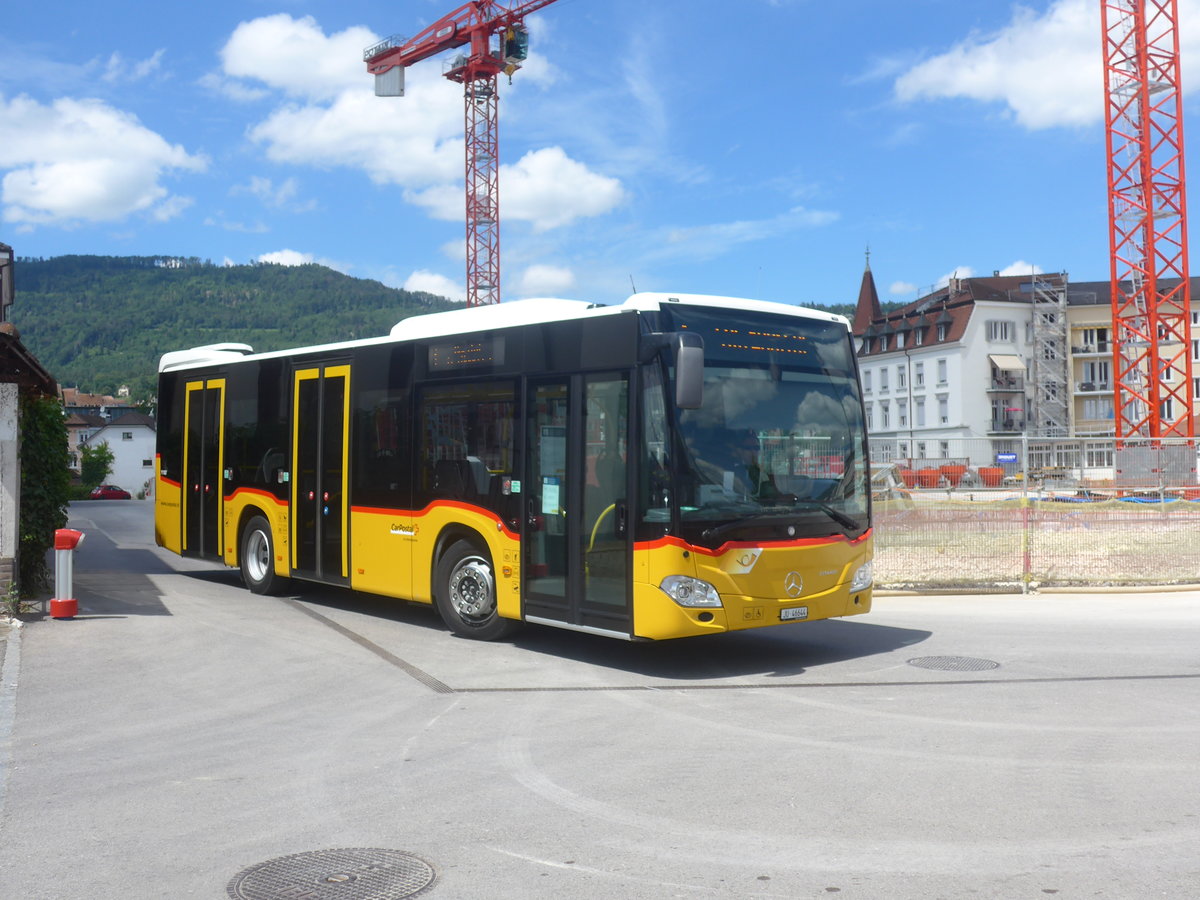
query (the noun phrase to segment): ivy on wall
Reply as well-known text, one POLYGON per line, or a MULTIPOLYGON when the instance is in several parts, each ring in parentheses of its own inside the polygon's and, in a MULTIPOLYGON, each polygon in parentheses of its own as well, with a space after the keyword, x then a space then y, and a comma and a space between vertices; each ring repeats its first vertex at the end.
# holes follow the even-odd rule
POLYGON ((22 394, 20 401, 20 446, 21 476, 19 524, 20 536, 18 585, 22 596, 32 596, 49 584, 45 553, 53 546, 55 531, 66 524, 70 484, 67 431, 63 409, 57 398, 22 394))

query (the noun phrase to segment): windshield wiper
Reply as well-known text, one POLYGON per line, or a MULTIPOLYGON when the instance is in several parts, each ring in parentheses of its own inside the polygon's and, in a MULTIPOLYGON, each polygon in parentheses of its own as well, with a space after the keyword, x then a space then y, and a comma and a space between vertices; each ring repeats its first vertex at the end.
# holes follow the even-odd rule
MULTIPOLYGON (((741 528, 756 525, 772 524, 795 518, 796 510, 792 509, 754 515, 708 528, 701 533, 704 538, 716 537, 741 528)), ((820 511, 847 530, 859 531, 863 528, 860 522, 824 502, 813 500, 801 500, 795 504, 802 508, 808 508, 820 511)))

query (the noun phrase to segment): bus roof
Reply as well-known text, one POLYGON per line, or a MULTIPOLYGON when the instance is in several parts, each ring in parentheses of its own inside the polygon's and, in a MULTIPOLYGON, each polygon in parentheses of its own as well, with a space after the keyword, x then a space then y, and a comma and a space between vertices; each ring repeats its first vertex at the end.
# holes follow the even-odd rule
POLYGON ((677 293, 640 292, 633 295, 620 305, 595 304, 584 301, 553 298, 540 298, 509 301, 499 304, 412 316, 397 323, 386 336, 254 354, 249 344, 219 343, 166 353, 160 358, 159 373, 243 359, 252 356, 259 359, 290 355, 299 352, 315 352, 407 340, 445 336, 517 326, 633 312, 652 312, 673 304, 740 310, 813 319, 837 323, 849 328, 848 320, 836 314, 774 302, 720 296, 677 293))

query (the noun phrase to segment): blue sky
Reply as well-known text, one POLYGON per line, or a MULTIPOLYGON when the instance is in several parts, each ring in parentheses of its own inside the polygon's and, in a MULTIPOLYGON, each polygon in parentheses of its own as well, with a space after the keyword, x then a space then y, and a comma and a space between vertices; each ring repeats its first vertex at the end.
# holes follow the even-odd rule
MULTIPOLYGON (((501 91, 503 297, 556 295, 612 303, 636 289, 726 294, 810 305, 855 300, 867 248, 882 299, 908 301, 950 275, 1068 271, 1073 280, 1102 280, 1108 272, 1099 0, 1028 0, 1020 6, 994 0, 742 0, 738 3, 673 0, 560 0, 530 17, 531 59, 501 91)), ((318 261, 355 276, 462 297, 464 280, 462 88, 442 78, 440 58, 410 68, 404 99, 375 98, 361 50, 382 36, 414 33, 453 8, 450 1, 256 0, 159 6, 116 0, 105 3, 7 3, 0 32, 0 238, 25 257, 79 254, 197 256, 221 263, 318 261)), ((1200 0, 1181 0, 1184 84, 1199 83, 1200 0)), ((1197 102, 1188 93, 1185 116, 1196 116, 1197 102)))

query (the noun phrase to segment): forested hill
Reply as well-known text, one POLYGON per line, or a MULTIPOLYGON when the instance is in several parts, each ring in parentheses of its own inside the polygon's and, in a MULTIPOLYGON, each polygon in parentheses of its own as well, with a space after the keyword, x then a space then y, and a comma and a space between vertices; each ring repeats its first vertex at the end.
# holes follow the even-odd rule
POLYGON ((257 352, 383 335, 399 320, 414 314, 453 308, 445 298, 386 287, 378 282, 350 277, 320 265, 285 266, 273 264, 221 266, 194 258, 66 256, 47 259, 18 258, 15 267, 15 302, 10 315, 24 344, 60 383, 94 393, 114 394, 120 385, 128 385, 135 400, 149 399, 155 391, 158 358, 166 351, 231 340, 252 345, 257 352))

